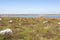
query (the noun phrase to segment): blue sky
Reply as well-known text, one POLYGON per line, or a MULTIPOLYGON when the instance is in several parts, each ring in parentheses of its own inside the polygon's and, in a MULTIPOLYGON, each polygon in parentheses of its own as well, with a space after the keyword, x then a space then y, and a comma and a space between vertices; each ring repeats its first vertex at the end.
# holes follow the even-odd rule
POLYGON ((0 14, 29 14, 27 13, 32 14, 59 14, 60 12, 60 1, 58 0, 0 0, 0 14))

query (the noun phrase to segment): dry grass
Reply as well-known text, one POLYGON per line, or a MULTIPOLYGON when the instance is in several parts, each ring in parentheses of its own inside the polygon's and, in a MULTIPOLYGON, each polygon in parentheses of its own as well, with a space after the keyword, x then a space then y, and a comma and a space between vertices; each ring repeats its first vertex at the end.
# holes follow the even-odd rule
MULTIPOLYGON (((60 24, 57 23, 60 22, 60 18, 55 18, 57 19, 51 18, 53 19, 47 18, 42 18, 44 17, 40 18, 10 18, 2 17, 1 16, 2 20, 0 20, 0 30, 7 28, 11 28, 13 30, 13 34, 11 38, 11 40, 60 40, 60 24), (42 22, 47 21, 49 22, 44 23, 42 22), (12 22, 8 22, 11 20, 12 20, 12 22)), ((4 36, 0 36, 0 40, 3 40, 4 36)))

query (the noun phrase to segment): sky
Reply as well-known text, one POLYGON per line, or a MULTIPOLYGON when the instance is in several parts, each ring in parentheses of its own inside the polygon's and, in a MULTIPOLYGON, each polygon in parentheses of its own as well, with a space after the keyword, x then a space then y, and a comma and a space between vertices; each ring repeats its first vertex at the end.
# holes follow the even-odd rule
POLYGON ((0 0, 0 14, 60 14, 60 0, 0 0))

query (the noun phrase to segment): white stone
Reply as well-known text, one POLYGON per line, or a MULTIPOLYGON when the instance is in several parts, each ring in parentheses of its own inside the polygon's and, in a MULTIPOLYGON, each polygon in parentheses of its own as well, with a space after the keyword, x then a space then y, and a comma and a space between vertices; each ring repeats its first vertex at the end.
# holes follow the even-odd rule
POLYGON ((1 21, 3 19, 1 18, 0 18, 1 21))
POLYGON ((6 30, 1 30, 0 33, 1 35, 5 35, 6 32, 7 34, 12 33, 12 30, 10 29, 4 29, 6 30))
POLYGON ((47 23, 49 21, 43 21, 43 23, 47 23))
POLYGON ((11 22, 13 22, 13 20, 8 21, 11 22))
POLYGON ((60 24, 60 22, 57 23, 60 24))

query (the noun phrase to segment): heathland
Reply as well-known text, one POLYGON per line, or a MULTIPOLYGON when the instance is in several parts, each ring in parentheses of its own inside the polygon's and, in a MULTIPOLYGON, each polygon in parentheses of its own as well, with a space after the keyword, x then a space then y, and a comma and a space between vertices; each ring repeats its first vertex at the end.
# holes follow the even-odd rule
MULTIPOLYGON (((0 30, 7 29, 5 28, 10 28, 13 32, 13 34, 11 36, 11 40, 60 40, 60 18, 47 18, 43 17, 31 18, 24 18, 12 17, 13 18, 7 17, 0 17, 0 30)), ((4 36, 0 36, 0 40, 3 40, 4 36)))

